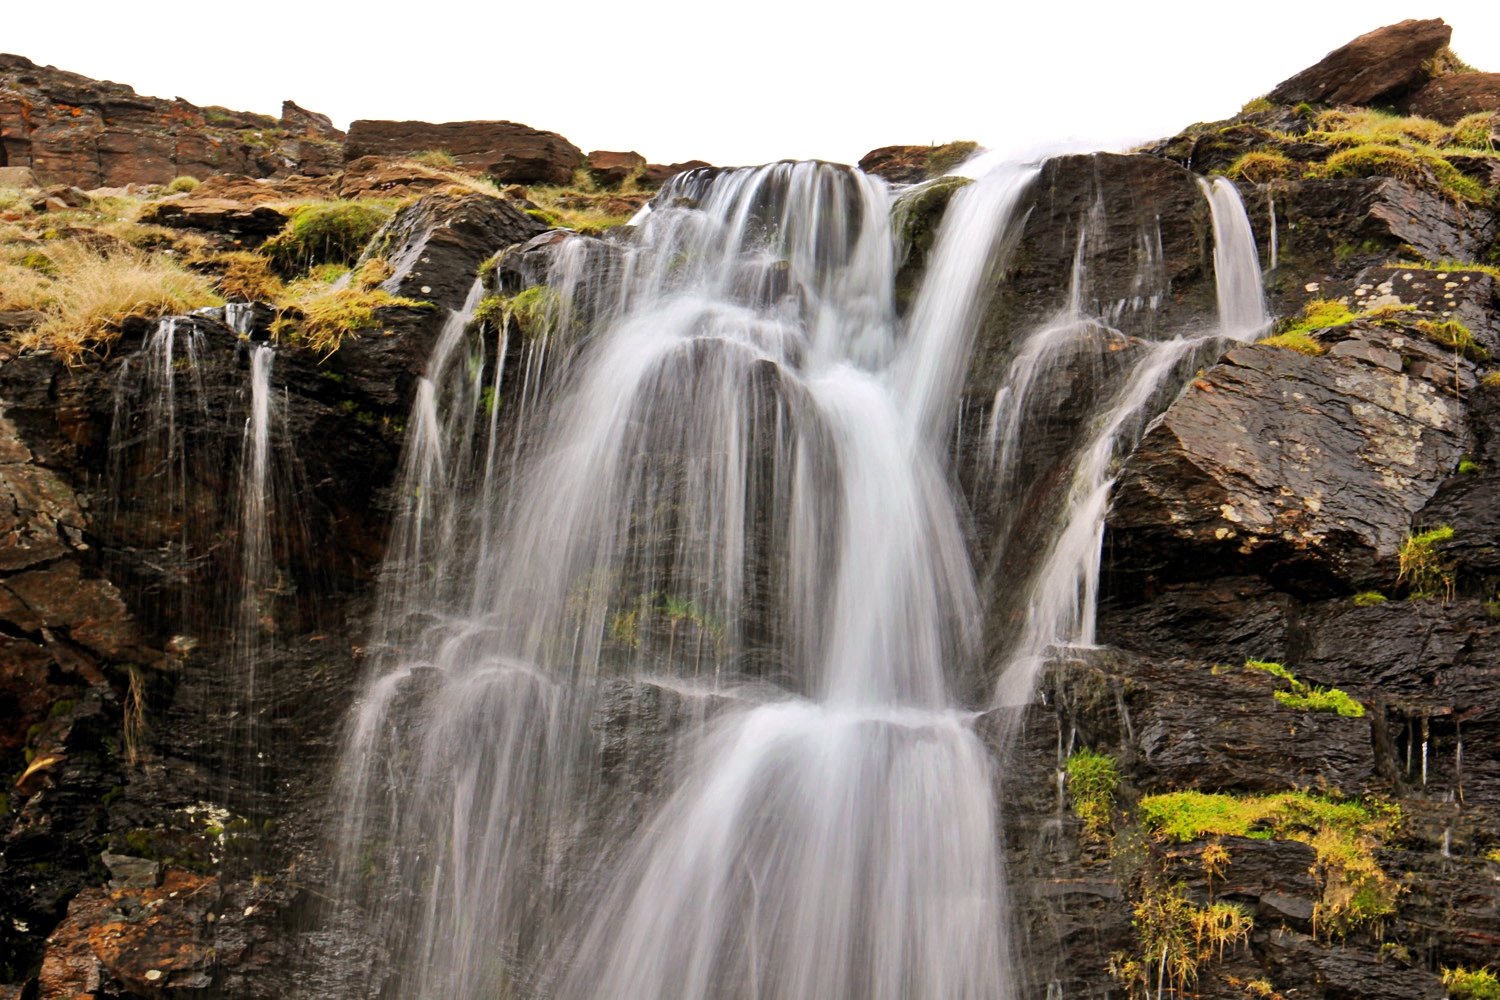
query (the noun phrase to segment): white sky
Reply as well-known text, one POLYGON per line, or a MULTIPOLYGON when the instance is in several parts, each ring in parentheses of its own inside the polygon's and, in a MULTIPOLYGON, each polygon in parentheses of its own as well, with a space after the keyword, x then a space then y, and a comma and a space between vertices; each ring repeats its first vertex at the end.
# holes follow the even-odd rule
POLYGON ((1360 33, 1401 19, 1441 16, 1454 28, 1454 51, 1480 69, 1500 71, 1500 3, 1493 0, 1411 0, 1104 3, 774 0, 684 3, 679 0, 392 4, 384 0, 355 6, 307 0, 148 6, 135 18, 115 0, 70 3, 66 22, 90 28, 5 32, 0 48, 89 76, 131 84, 139 93, 277 115, 284 97, 331 116, 341 127, 356 118, 429 120, 507 119, 562 133, 585 151, 635 149, 655 163, 697 158, 728 165, 791 157, 853 162, 876 145, 974 139, 993 149, 1017 149, 1081 139, 1105 149, 1167 135, 1194 121, 1220 119, 1360 33))

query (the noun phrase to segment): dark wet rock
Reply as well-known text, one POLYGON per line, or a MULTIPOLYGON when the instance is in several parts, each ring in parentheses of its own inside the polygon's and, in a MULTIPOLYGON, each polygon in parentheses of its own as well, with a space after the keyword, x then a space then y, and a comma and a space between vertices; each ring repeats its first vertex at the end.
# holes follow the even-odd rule
MULTIPOLYGON (((1283 661, 1294 600, 1257 577, 1224 576, 1209 580, 1154 586, 1148 594, 1130 593, 1129 598, 1111 597, 1102 602, 1099 611, 1099 638, 1105 643, 1148 656, 1189 656, 1210 662, 1236 664, 1252 659, 1283 661)), ((1110 573, 1112 552, 1106 554, 1105 571, 1110 573)))
POLYGON ((915 186, 898 197, 893 208, 893 225, 901 248, 896 283, 897 302, 903 309, 909 305, 920 278, 925 271, 928 256, 934 245, 939 226, 954 195, 959 189, 972 182, 968 178, 955 177, 938 178, 915 186))
POLYGON ((1500 73, 1464 73, 1438 76, 1425 84, 1402 103, 1402 109, 1410 114, 1437 120, 1450 125, 1469 114, 1500 111, 1500 73))
POLYGON ((288 217, 266 205, 249 205, 224 198, 190 196, 179 199, 167 199, 153 203, 142 213, 141 221, 175 228, 205 230, 241 237, 256 243, 283 229, 288 217))
POLYGON ((1328 54, 1324 59, 1280 84, 1267 95, 1271 102, 1289 105, 1304 102, 1329 105, 1367 105, 1392 102, 1422 84, 1426 78, 1426 63, 1448 44, 1453 30, 1440 19, 1421 20, 1409 19, 1364 34, 1328 54))
POLYGON ((1160 580, 1173 580, 1253 570, 1282 587, 1311 593, 1380 585, 1394 579, 1394 557, 1414 518, 1457 465, 1468 441, 1461 405, 1433 384, 1354 356, 1315 358, 1271 346, 1234 347, 1219 364, 1195 381, 1142 442, 1122 472, 1108 521, 1111 549, 1160 580))
POLYGON ((101 855, 101 860, 110 872, 110 889, 148 888, 154 888, 161 884, 161 865, 153 860, 106 852, 101 855))
POLYGON ((357 120, 350 125, 344 156, 349 162, 370 155, 394 158, 410 156, 420 152, 440 150, 451 154, 461 167, 486 173, 503 183, 536 183, 567 184, 583 159, 582 151, 560 135, 507 121, 473 121, 436 124, 426 122, 357 120))

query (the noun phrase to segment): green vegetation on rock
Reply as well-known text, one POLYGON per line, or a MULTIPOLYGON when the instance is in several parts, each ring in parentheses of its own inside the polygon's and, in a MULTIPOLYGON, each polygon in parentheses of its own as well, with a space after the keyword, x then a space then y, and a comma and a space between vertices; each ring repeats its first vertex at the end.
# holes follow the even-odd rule
POLYGON ((512 321, 527 340, 543 339, 554 330, 563 316, 564 303, 561 295, 549 286, 539 285, 524 290, 512 296, 494 295, 485 297, 474 310, 473 319, 502 329, 512 321))
POLYGON ((1115 759, 1084 747, 1070 755, 1066 764, 1067 787, 1073 798, 1074 809, 1082 821, 1088 836, 1100 837, 1109 829, 1114 798, 1120 778, 1115 759))
POLYGON ((1354 595, 1353 602, 1356 606, 1363 607, 1373 606, 1385 603, 1388 601, 1386 596, 1377 591, 1363 591, 1354 595))
POLYGON ((1446 967, 1442 968, 1442 982, 1448 989, 1450 1000, 1500 1000, 1500 979, 1486 969, 1469 970, 1462 967, 1451 968, 1446 967))
POLYGON ((166 187, 167 193, 191 192, 195 190, 201 183, 198 178, 188 175, 184 175, 174 178, 166 187))
POLYGON ((1246 660, 1245 668, 1264 671, 1289 682, 1291 690, 1276 690, 1272 696, 1284 706, 1298 710, 1318 712, 1330 712, 1349 717, 1362 717, 1365 713, 1364 707, 1345 692, 1336 688, 1326 689, 1309 685, 1299 680, 1281 664, 1272 661, 1246 660))
POLYGON ((1423 320, 1416 323, 1415 327, 1433 342, 1452 349, 1473 361, 1485 361, 1489 359, 1489 353, 1476 342, 1471 331, 1459 320, 1434 321, 1423 320))
POLYGON ((285 227, 261 246, 260 250, 281 274, 290 275, 306 271, 316 265, 333 263, 348 266, 356 262, 367 244, 393 212, 392 204, 359 200, 355 202, 326 202, 305 204, 294 209, 285 227))
POLYGON ((1437 546, 1454 538, 1454 531, 1450 526, 1443 525, 1407 536, 1400 547, 1398 582, 1406 582, 1409 596, 1416 598, 1432 597, 1440 593, 1451 598, 1454 583, 1452 568, 1439 554, 1437 546))

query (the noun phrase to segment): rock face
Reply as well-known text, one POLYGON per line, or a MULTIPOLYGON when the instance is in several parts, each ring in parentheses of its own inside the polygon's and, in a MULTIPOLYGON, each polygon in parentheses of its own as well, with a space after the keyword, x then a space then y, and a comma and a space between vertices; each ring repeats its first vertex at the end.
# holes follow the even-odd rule
POLYGON ((1407 113, 1437 120, 1450 125, 1469 114, 1500 111, 1500 73, 1468 73, 1442 76, 1433 79, 1410 96, 1402 105, 1407 113))
POLYGON ((545 183, 563 185, 570 183, 573 172, 583 161, 582 151, 560 135, 507 121, 476 121, 433 124, 428 122, 359 120, 351 123, 344 153, 346 162, 372 155, 393 158, 409 156, 424 151, 442 150, 452 155, 463 168, 485 172, 501 183, 545 183))
POLYGON ((1445 380, 1415 377, 1402 372, 1404 358, 1441 361, 1442 354, 1419 339, 1360 326, 1321 359, 1274 347, 1236 347, 1192 385, 1139 446, 1122 474, 1109 522, 1116 544, 1130 551, 1133 564, 1157 566, 1164 578, 1241 572, 1252 565, 1284 589, 1360 589, 1384 582, 1413 519, 1457 467, 1468 441, 1461 406, 1445 390, 1445 380))
POLYGON ((21 56, 0 54, 0 167, 30 167, 43 184, 62 183, 85 188, 167 182, 182 174, 201 178, 224 171, 259 177, 326 173, 342 159, 331 133, 309 134, 307 118, 285 121, 268 116, 198 107, 180 99, 171 101, 137 95, 131 87, 36 65, 21 56))
POLYGON ((1330 105, 1366 105, 1394 101, 1420 86, 1425 80, 1424 64, 1448 44, 1453 30, 1440 19, 1420 20, 1409 19, 1362 35, 1330 53, 1321 61, 1278 85, 1268 96, 1269 101, 1280 104, 1314 103, 1330 105))
POLYGON ((861 158, 858 165, 863 172, 879 176, 893 184, 912 184, 937 176, 956 166, 978 147, 974 142, 957 142, 935 146, 921 146, 901 145, 882 147, 871 151, 861 158))
POLYGON ((596 184, 606 187, 616 187, 634 173, 646 167, 645 157, 635 151, 619 152, 596 150, 587 155, 587 169, 596 184))

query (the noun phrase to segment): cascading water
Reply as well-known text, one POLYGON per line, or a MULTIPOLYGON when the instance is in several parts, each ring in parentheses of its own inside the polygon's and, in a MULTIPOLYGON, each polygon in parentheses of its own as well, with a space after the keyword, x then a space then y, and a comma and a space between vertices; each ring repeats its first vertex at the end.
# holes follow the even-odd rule
MULTIPOLYGON (((939 452, 973 322, 976 288, 1030 172, 1017 172, 959 193, 972 224, 944 234, 950 245, 904 336, 893 308, 893 248, 886 186, 842 167, 786 163, 678 178, 614 262, 615 287, 591 290, 593 325, 556 322, 549 351, 579 350, 579 362, 509 490, 453 471, 481 446, 468 429, 485 363, 482 342, 440 344, 419 395, 404 489, 408 508, 387 590, 386 656, 356 719, 346 763, 346 865, 372 898, 378 925, 397 949, 402 996, 489 997, 511 985, 565 997, 999 997, 1008 994, 989 756, 950 694, 950 675, 970 665, 979 606, 939 452), (587 774, 597 766, 589 716, 605 692, 627 678, 701 705, 702 723, 682 733, 674 787, 645 819, 627 819, 619 847, 590 842, 587 774)), ((551 270, 554 290, 590 280, 559 254, 551 270)), ((580 249, 574 266, 597 268, 580 249)))
MULTIPOLYGON (((369 686, 352 722, 342 772, 344 878, 392 953, 393 995, 467 999, 521 994, 576 998, 1002 998, 1012 995, 991 760, 956 695, 979 655, 980 603, 944 466, 948 430, 992 263, 1019 231, 1033 169, 997 169, 954 195, 909 317, 895 315, 889 193, 881 182, 827 164, 781 163, 752 170, 691 172, 673 180, 627 241, 567 240, 550 258, 545 322, 506 324, 494 346, 465 330, 480 289, 444 329, 417 394, 369 686), (624 788, 607 777, 620 750, 608 727, 617 716, 671 718, 658 785, 624 788), (505 377, 506 335, 526 337, 523 369, 505 377)), ((1237 274, 1239 250, 1218 257, 1222 328, 1163 342, 1130 341, 1084 311, 1083 233, 1068 307, 1021 342, 991 417, 993 477, 1014 475, 1025 419, 1064 354, 1101 350, 1112 357, 1088 428, 1066 459, 1073 473, 1051 542, 1029 575, 1026 622, 1011 642, 999 701, 1020 700, 1051 648, 1090 641, 1101 526, 1116 459, 1176 384, 1170 376, 1208 342, 1249 333, 1262 322, 1237 274)), ((1218 242, 1230 248, 1248 228, 1236 198, 1210 190, 1218 242)), ((1151 308, 1154 292, 1111 308, 1151 308)))

